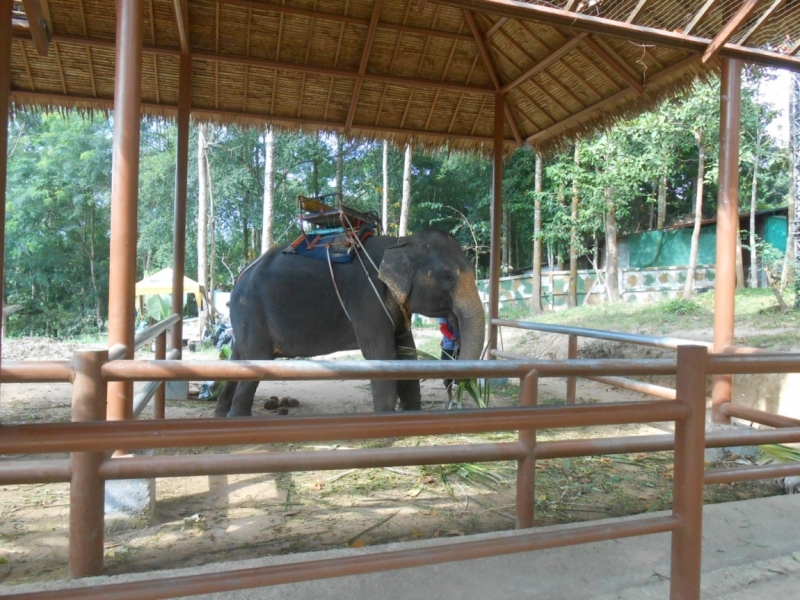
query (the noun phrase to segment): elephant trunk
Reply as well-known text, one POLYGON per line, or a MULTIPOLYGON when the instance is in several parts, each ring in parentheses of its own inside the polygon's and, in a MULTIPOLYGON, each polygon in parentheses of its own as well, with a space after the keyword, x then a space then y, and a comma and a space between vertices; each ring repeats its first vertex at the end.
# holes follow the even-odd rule
POLYGON ((461 276, 454 293, 453 300, 453 310, 458 320, 459 332, 461 337, 459 359, 466 360, 478 360, 481 356, 485 340, 485 317, 482 303, 478 294, 475 279, 470 271, 461 276))

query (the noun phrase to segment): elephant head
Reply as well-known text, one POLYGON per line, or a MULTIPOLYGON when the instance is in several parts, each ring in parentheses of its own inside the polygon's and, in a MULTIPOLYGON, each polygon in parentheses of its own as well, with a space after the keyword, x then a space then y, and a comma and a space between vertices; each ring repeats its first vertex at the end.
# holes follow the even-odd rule
POLYGON ((386 249, 380 267, 379 277, 408 314, 417 313, 430 317, 446 317, 458 330, 461 336, 460 359, 472 360, 480 358, 485 340, 485 317, 472 268, 457 241, 443 232, 430 230, 408 237, 400 238, 397 244, 386 249))

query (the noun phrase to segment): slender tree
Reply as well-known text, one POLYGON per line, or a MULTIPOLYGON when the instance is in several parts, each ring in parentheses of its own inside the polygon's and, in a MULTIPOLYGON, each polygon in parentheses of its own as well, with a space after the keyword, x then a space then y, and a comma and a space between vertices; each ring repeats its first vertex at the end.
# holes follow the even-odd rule
POLYGON ((541 154, 537 151, 535 156, 534 213, 533 256, 531 310, 532 314, 539 314, 543 311, 541 298, 542 294, 541 278, 542 274, 542 181, 543 170, 542 159, 541 154))
POLYGON ((201 123, 197 125, 198 137, 197 163, 198 169, 198 214, 197 237, 197 275, 199 284, 204 287, 208 286, 207 267, 207 196, 206 157, 207 151, 206 124, 201 123))
POLYGON ((384 235, 388 235, 388 199, 389 177, 388 152, 388 141, 384 140, 382 144, 382 173, 383 177, 382 194, 382 231, 384 235))
POLYGON ((695 133, 698 150, 698 169, 696 189, 696 197, 693 234, 691 240, 689 264, 683 292, 683 298, 687 300, 691 297, 693 291, 695 275, 697 263, 702 216, 703 198, 705 178, 705 158, 706 150, 704 138, 704 133, 702 129, 698 129, 695 133))
POLYGON ((606 284, 610 302, 614 303, 620 300, 619 290, 618 267, 617 229, 616 212, 616 206, 614 192, 614 188, 610 187, 604 188, 605 206, 606 204, 605 217, 606 253, 606 284))
POLYGON ((657 204, 658 208, 657 215, 657 221, 656 228, 661 229, 665 226, 667 205, 667 177, 665 173, 661 178, 658 185, 658 197, 657 204))
POLYGON ((406 144, 403 177, 403 192, 399 228, 399 236, 402 237, 407 235, 408 224, 410 204, 411 188, 411 175, 412 153, 411 144, 406 144))
POLYGON ((264 171, 263 208, 261 247, 262 254, 269 250, 273 244, 274 185, 274 133, 272 127, 268 126, 264 133, 265 159, 264 171))
POLYGON ((580 143, 576 142, 574 150, 574 161, 575 171, 572 182, 572 194, 571 217, 572 223, 570 237, 569 260, 570 258, 569 273, 569 286, 568 305, 570 308, 577 307, 578 303, 577 298, 578 245, 578 215, 579 203, 578 170, 580 166, 580 143))

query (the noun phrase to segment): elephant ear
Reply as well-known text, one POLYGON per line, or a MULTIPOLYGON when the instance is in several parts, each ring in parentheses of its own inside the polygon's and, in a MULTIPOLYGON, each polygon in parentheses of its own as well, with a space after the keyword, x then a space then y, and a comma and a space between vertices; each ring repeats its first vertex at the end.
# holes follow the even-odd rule
POLYGON ((394 246, 387 248, 382 259, 379 270, 379 279, 384 283, 399 302, 401 306, 405 304, 411 290, 413 272, 411 262, 408 256, 407 242, 402 242, 394 246))

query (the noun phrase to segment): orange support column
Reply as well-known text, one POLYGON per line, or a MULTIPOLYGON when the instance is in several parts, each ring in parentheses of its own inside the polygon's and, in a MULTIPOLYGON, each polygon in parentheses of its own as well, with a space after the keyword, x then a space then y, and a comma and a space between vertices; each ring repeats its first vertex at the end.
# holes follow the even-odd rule
MULTIPOLYGON (((716 246, 715 306, 714 315, 714 353, 720 353, 734 342, 734 317, 736 281, 736 250, 739 233, 739 214, 738 205, 741 93, 741 76, 742 64, 740 60, 722 58, 722 76, 721 74, 719 182, 717 217, 716 246)), ((715 423, 730 423, 730 418, 722 413, 720 407, 732 399, 732 375, 715 375, 713 379, 712 396, 712 417, 715 423)))
MULTIPOLYGON (((109 294, 109 348, 120 343, 128 348, 127 358, 133 358, 134 338, 138 195, 142 55, 143 3, 139 0, 117 0, 116 61, 115 79, 111 219, 109 294)), ((132 383, 109 383, 108 392, 108 420, 132 419, 132 383)))
MULTIPOLYGON (((4 287, 4 251, 7 172, 7 149, 11 75, 11 52, 12 0, 0 0, 0 123, 3 123, 0 127, 0 298, 2 298, 4 287)), ((2 320, 0 320, 0 357, 2 354, 2 320)))

